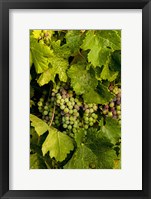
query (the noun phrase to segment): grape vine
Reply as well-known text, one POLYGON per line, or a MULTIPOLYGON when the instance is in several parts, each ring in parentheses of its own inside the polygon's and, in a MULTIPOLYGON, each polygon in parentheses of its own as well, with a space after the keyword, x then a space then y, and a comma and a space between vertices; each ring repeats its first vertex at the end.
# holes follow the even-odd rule
POLYGON ((121 151, 121 74, 121 34, 120 30, 31 30, 30 33, 30 167, 33 169, 120 169, 121 151))

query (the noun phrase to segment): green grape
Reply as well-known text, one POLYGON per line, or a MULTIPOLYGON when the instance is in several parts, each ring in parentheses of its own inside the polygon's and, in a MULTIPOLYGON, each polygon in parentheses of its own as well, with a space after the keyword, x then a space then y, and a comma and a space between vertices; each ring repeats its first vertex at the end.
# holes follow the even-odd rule
POLYGON ((79 102, 79 101, 76 97, 75 100, 76 103, 79 102))
POLYGON ((87 129, 88 129, 88 125, 84 125, 84 128, 87 129))
POLYGON ((117 111, 117 114, 120 115, 121 115, 121 111, 117 111))
POLYGON ((94 105, 93 107, 94 111, 97 111, 98 108, 97 105, 94 105))
POLYGON ((65 120, 65 124, 69 124, 70 123, 68 119, 66 122, 65 120))
POLYGON ((90 112, 91 113, 95 112, 94 111, 91 107, 90 112))
POLYGON ((88 107, 91 108, 93 107, 93 104, 88 104, 88 107))
POLYGON ((60 102, 63 103, 64 103, 64 99, 61 99, 60 102))
POLYGON ((45 110, 43 113, 44 115, 48 115, 48 111, 45 110))
POLYGON ((86 109, 85 112, 88 113, 91 111, 88 109, 86 109))
POLYGON ((44 102, 44 98, 40 98, 40 101, 43 102, 44 102))
POLYGON ((76 103, 74 106, 75 109, 79 110, 79 107, 76 103))
POLYGON ((67 109, 66 107, 64 110, 65 113, 68 113, 69 111, 68 107, 67 109))
POLYGON ((108 112, 108 116, 111 117, 113 116, 113 113, 112 112, 108 112))
POLYGON ((93 122, 93 118, 91 116, 89 119, 90 122, 93 122))
POLYGON ((86 116, 85 118, 84 116, 84 120, 87 121, 90 119, 86 116))
POLYGON ((76 113, 78 112, 77 109, 73 109, 73 112, 76 113))
POLYGON ((74 102, 75 100, 72 96, 70 99, 71 102, 74 102))
POLYGON ((79 101, 78 100, 77 104, 79 107, 83 104, 79 101))
POLYGON ((114 102, 111 102, 109 106, 112 108, 113 106, 114 108, 114 102))
POLYGON ((66 115, 65 120, 68 121, 69 119, 68 115, 67 117, 66 115))
MULTIPOLYGON (((72 111, 74 110, 69 110, 69 113, 72 114, 74 112, 72 111)), ((70 109, 70 107, 68 108, 70 109)))
POLYGON ((108 113, 108 109, 104 109, 103 112, 104 116, 105 115, 108 113))
POLYGON ((48 110, 49 107, 48 106, 44 106, 44 109, 47 110, 48 110))
POLYGON ((67 103, 68 108, 70 106, 72 106, 72 104, 69 100, 67 103))
POLYGON ((38 103, 38 107, 39 105, 40 107, 43 105, 42 101, 39 101, 38 103))
POLYGON ((78 132, 77 131, 76 127, 75 129, 74 127, 72 131, 74 132, 72 133, 74 133, 78 132))
POLYGON ((57 99, 56 103, 57 101, 57 104, 60 104, 60 99, 57 99))
POLYGON ((75 104, 75 102, 73 101, 71 103, 73 107, 75 104))
POLYGON ((64 126, 62 127, 67 128, 68 127, 66 123, 62 125, 64 126))
POLYGON ((71 130, 72 128, 72 126, 70 125, 68 125, 68 129, 71 130))
POLYGON ((68 119, 71 121, 75 120, 74 119, 74 117, 72 116, 68 119))
POLYGON ((93 126, 93 122, 90 122, 89 125, 92 126, 93 126))
POLYGON ((116 109, 120 111, 121 110, 121 106, 119 104, 118 106, 117 104, 116 109))
POLYGON ((69 100, 68 98, 64 98, 66 99, 64 100, 66 103, 70 101, 69 100))
POLYGON ((65 108, 64 104, 63 106, 62 104, 60 107, 61 110, 64 110, 65 108))
POLYGON ((73 123, 74 125, 74 121, 70 121, 71 126, 73 123))
POLYGON ((71 110, 73 109, 73 106, 71 105, 67 107, 71 110))
POLYGON ((78 112, 74 112, 74 116, 78 117, 79 115, 79 113, 78 112))

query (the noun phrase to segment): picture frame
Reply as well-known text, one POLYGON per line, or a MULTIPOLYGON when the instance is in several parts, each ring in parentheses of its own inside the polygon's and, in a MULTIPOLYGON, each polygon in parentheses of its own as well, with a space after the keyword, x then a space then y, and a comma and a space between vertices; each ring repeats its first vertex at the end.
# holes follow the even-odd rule
POLYGON ((151 1, 149 0, 141 1, 143 0, 130 0, 132 1, 124 0, 119 1, 117 0, 105 0, 107 1, 99 0, 94 1, 90 0, 84 0, 80 1, 76 0, 68 0, 62 1, 56 0, 44 0, 46 1, 38 0, 7 0, 5 1, 1 0, 0 9, 0 13, 2 13, 2 17, 0 19, 1 30, 0 33, 0 43, 2 44, 0 50, 0 55, 1 65, 0 69, 1 81, 0 88, 1 92, 0 105, 1 114, 0 123, 0 147, 0 194, 1 198, 53 198, 88 198, 107 198, 109 199, 117 197, 122 199, 127 198, 132 198, 136 197, 144 199, 151 199, 151 170, 150 166, 151 160, 150 155, 151 157, 150 137, 151 139, 150 128, 150 123, 149 123, 151 108, 150 104, 151 98, 150 92, 151 86, 150 79, 151 75, 150 64, 151 31, 151 1), (142 64, 143 70, 142 77, 143 81, 142 90, 143 95, 142 98, 142 107, 143 105, 142 116, 143 120, 142 121, 143 126, 142 130, 143 136, 142 145, 143 149, 142 154, 143 158, 142 165, 143 170, 142 181, 142 190, 88 190, 90 191, 84 190, 48 190, 44 191, 36 190, 9 190, 9 108, 9 61, 9 9, 50 9, 48 8, 55 9, 142 9, 142 35, 143 33, 142 42, 142 64))

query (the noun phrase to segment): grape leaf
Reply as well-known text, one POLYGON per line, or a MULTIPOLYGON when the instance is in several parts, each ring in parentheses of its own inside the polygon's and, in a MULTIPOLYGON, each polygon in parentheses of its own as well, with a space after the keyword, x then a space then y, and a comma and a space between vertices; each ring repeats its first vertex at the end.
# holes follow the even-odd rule
POLYGON ((37 144, 38 138, 38 136, 34 128, 32 127, 30 127, 30 144, 37 144))
POLYGON ((106 64, 103 68, 103 69, 101 73, 101 79, 110 81, 110 82, 114 81, 117 77, 119 73, 117 72, 119 71, 114 72, 109 70, 109 66, 106 64))
POLYGON ((47 137, 42 146, 42 152, 44 156, 49 150, 49 155, 52 159, 54 157, 57 161, 62 162, 66 158, 68 153, 74 149, 74 146, 72 141, 70 137, 60 132, 56 129, 52 127, 50 127, 49 133, 47 137))
POLYGON ((121 72, 121 52, 119 49, 118 51, 114 51, 112 54, 110 61, 109 66, 112 71, 117 71, 121 72))
POLYGON ((66 69, 67 71, 68 65, 69 65, 67 60, 60 57, 58 57, 55 55, 49 59, 50 62, 52 66, 53 72, 56 76, 57 73, 59 76, 60 81, 66 82, 67 80, 66 69))
POLYGON ((49 126, 42 120, 40 119, 36 116, 32 114, 30 114, 31 127, 32 125, 35 129, 35 130, 39 136, 40 136, 46 132, 48 129, 49 131, 49 126))
POLYGON ((34 30, 33 29, 32 34, 35 39, 39 39, 41 35, 41 32, 43 31, 39 30, 34 30))
POLYGON ((104 126, 103 125, 101 129, 105 136, 109 139, 111 143, 116 144, 116 142, 118 142, 121 136, 121 128, 118 122, 119 121, 117 121, 114 119, 110 118, 106 118, 106 124, 104 126))
POLYGON ((33 64, 33 60, 31 50, 30 53, 30 69, 32 65, 33 64))
POLYGON ((90 164, 92 164, 92 163, 96 165, 97 165, 97 158, 93 152, 86 146, 83 144, 81 144, 81 145, 76 151, 73 155, 72 157, 64 167, 64 169, 90 169, 90 164))
POLYGON ((97 91, 101 97, 101 104, 105 105, 107 103, 112 100, 115 96, 111 93, 107 87, 101 83, 100 83, 97 88, 97 91))
POLYGON ((54 81, 55 77, 56 74, 54 72, 52 68, 50 68, 48 69, 41 74, 37 81, 37 83, 41 86, 42 86, 50 82, 50 81, 54 81))
POLYGON ((50 48, 44 44, 38 43, 38 41, 32 37, 31 36, 30 43, 30 48, 35 69, 38 74, 44 72, 47 68, 48 70, 49 60, 49 59, 52 55, 52 50, 50 50, 50 48))
POLYGON ((98 82, 97 81, 92 74, 91 74, 87 71, 85 70, 85 66, 81 64, 75 64, 71 66, 68 71, 68 75, 71 79, 71 84, 73 88, 76 93, 76 94, 80 95, 84 93, 89 92, 89 90, 92 90, 96 88, 98 82))
POLYGON ((58 57, 53 57, 50 59, 49 60, 52 65, 51 67, 42 73, 37 81, 37 82, 40 86, 44 86, 42 85, 49 83, 51 81, 55 82, 55 78, 58 73, 60 81, 66 82, 67 80, 66 69, 67 71, 68 65, 68 61, 62 58, 58 57))
POLYGON ((93 67, 105 65, 107 57, 111 54, 110 53, 114 51, 115 50, 120 50, 120 35, 119 31, 110 30, 106 30, 98 31, 89 30, 86 34, 86 36, 81 47, 84 50, 90 50, 90 52, 88 54, 88 61, 92 63, 93 67))
POLYGON ((45 163, 41 157, 36 153, 34 154, 30 154, 30 169, 47 169, 47 165, 46 167, 45 163))
POLYGON ((100 94, 93 90, 89 90, 89 92, 85 93, 83 96, 83 98, 86 103, 90 103, 103 104, 105 100, 104 101, 104 97, 103 99, 102 96, 100 94))
POLYGON ((77 53, 75 52, 79 51, 81 45, 83 40, 83 36, 84 36, 80 30, 70 30, 66 33, 66 37, 65 35, 67 45, 70 47, 72 53, 77 53))
POLYGON ((69 58, 70 55, 71 57, 71 52, 68 45, 66 44, 65 44, 61 46, 60 47, 61 43, 61 40, 56 40, 58 41, 54 41, 50 44, 52 44, 52 49, 53 47, 54 54, 58 56, 67 59, 65 58, 69 58))
POLYGON ((86 146, 88 146, 97 157, 98 161, 97 168, 104 169, 113 169, 114 165, 114 160, 117 158, 115 150, 112 147, 113 145, 107 137, 100 131, 99 131, 94 130, 94 128, 90 128, 87 133, 87 139, 86 146))
POLYGON ((80 147, 84 137, 85 137, 85 130, 80 128, 75 132, 74 137, 74 138, 78 147, 80 147))

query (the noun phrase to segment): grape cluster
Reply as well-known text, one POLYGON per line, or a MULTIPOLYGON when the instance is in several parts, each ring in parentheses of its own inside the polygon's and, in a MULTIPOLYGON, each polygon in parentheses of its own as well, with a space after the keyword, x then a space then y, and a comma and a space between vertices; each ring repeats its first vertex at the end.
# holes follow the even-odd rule
POLYGON ((38 109, 41 114, 42 114, 42 118, 49 126, 51 122, 52 122, 52 123, 55 127, 59 127, 61 122, 61 115, 60 110, 56 108, 54 111, 54 100, 53 102, 52 98, 49 98, 45 103, 45 98, 46 97, 42 96, 39 101, 38 104, 38 109), (55 115, 54 113, 55 111, 55 115))
POLYGON ((115 94, 115 98, 107 104, 103 106, 100 107, 103 115, 105 115, 109 117, 111 117, 115 119, 118 119, 120 124, 121 120, 121 89, 116 86, 110 85, 109 90, 115 94))
POLYGON ((51 37, 50 31, 46 30, 42 30, 38 39, 40 43, 44 44, 44 43, 48 45, 49 45, 49 41, 51 37))
POLYGON ((93 126, 94 124, 95 123, 96 123, 98 116, 95 112, 97 111, 98 107, 96 104, 88 104, 84 103, 83 108, 84 113, 83 116, 83 125, 86 130, 87 128, 88 130, 89 126, 93 126))
POLYGON ((121 89, 116 86, 112 85, 109 86, 109 90, 115 95, 115 98, 107 104, 103 105, 99 105, 92 103, 86 103, 82 100, 81 96, 76 95, 76 94, 70 87, 68 83, 60 83, 57 85, 52 89, 50 89, 50 92, 42 96, 39 100, 38 105, 38 109, 41 114, 42 119, 49 125, 51 125, 55 127, 60 127, 61 131, 66 133, 70 135, 72 137, 76 131, 80 128, 88 129, 88 128, 98 124, 97 123, 98 117, 100 118, 103 114, 107 117, 111 117, 118 120, 120 124, 121 120, 121 89), (97 109, 100 108, 101 112, 97 109))
POLYGON ((64 129, 72 130, 74 132, 81 126, 80 117, 80 109, 82 105, 82 104, 78 98, 79 97, 76 97, 73 91, 69 89, 65 89, 66 88, 67 84, 65 87, 61 87, 60 89, 56 88, 52 90, 52 96, 55 96, 56 105, 60 108, 62 117, 62 125, 64 129))

